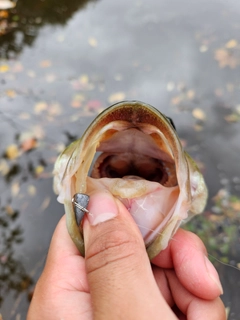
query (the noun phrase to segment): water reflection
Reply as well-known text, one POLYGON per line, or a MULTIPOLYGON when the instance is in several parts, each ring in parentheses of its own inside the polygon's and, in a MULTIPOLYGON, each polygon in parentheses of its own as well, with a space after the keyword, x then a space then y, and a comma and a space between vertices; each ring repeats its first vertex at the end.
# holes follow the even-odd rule
POLYGON ((19 212, 13 209, 9 203, 7 206, 1 208, 0 225, 0 235, 1 239, 0 254, 0 306, 7 295, 10 291, 15 292, 15 299, 18 293, 28 289, 33 282, 31 277, 27 273, 23 265, 19 260, 15 258, 15 252, 17 245, 23 241, 23 229, 18 225, 16 225, 16 221, 19 215, 19 212))
POLYGON ((18 0, 16 7, 9 10, 0 10, 0 58, 13 58, 22 50, 25 45, 31 46, 38 34, 39 29, 46 24, 65 24, 77 10, 84 8, 88 2, 98 1, 96 0, 38 0, 34 1, 30 0, 18 0))

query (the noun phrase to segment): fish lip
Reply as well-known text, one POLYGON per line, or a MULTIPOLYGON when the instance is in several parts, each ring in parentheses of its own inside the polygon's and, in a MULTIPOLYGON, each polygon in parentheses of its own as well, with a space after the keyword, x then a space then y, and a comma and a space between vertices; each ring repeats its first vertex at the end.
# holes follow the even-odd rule
MULTIPOLYGON (((173 128, 171 123, 166 118, 164 114, 157 109, 150 105, 136 100, 131 101, 123 101, 112 105, 103 111, 99 115, 90 125, 82 136, 81 147, 75 149, 75 164, 71 171, 70 175, 72 176, 76 173, 83 163, 86 155, 86 150, 93 142, 99 132, 99 128, 102 128, 106 125, 114 121, 130 121, 132 127, 144 123, 149 123, 157 128, 162 132, 164 131, 164 134, 170 145, 176 167, 177 179, 179 184, 188 188, 189 188, 188 180, 183 178, 185 175, 188 179, 188 175, 189 175, 186 161, 183 155, 183 150, 179 139, 174 128, 173 128), (82 156, 78 157, 77 153, 82 156)), ((85 186, 80 190, 76 190, 83 193, 87 190, 83 180, 87 180, 86 179, 90 166, 87 169, 87 173, 82 173, 83 177, 80 182, 85 186)), ((93 158, 92 156, 91 163, 93 158)))

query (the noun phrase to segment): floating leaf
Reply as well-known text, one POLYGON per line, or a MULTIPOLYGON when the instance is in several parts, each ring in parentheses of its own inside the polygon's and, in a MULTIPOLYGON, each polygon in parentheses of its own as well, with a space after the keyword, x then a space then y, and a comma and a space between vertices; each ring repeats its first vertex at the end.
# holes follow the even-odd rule
POLYGON ((29 117, 31 117, 29 113, 25 112, 23 112, 19 114, 19 118, 23 120, 27 120, 31 118, 29 117))
POLYGON ((97 47, 98 44, 96 39, 94 37, 90 37, 88 40, 89 45, 93 47, 97 47))
POLYGON ((110 104, 114 103, 124 100, 126 96, 124 92, 118 92, 111 94, 108 99, 109 103, 112 103, 110 104))
POLYGON ((228 66, 233 69, 240 63, 240 61, 239 57, 237 57, 231 52, 229 50, 220 48, 215 51, 214 59, 218 61, 219 65, 220 68, 224 68, 224 67, 228 66))
POLYGON ((202 121, 206 119, 206 115, 204 111, 203 110, 199 108, 195 108, 192 112, 192 114, 194 117, 195 118, 199 120, 203 120, 202 121))
POLYGON ((18 182, 16 182, 11 185, 11 190, 12 196, 17 196, 20 190, 20 187, 18 182))
POLYGON ((47 68, 51 66, 52 64, 50 60, 44 60, 40 62, 40 66, 43 68, 47 68))
POLYGON ((11 160, 16 159, 19 155, 19 150, 17 145, 13 144, 9 145, 5 151, 6 157, 11 160))
POLYGON ((173 91, 175 87, 175 83, 173 82, 168 82, 167 85, 167 91, 171 92, 172 91, 173 91))
POLYGON ((31 70, 30 69, 27 73, 28 76, 32 78, 35 78, 36 76, 36 75, 35 71, 31 70))
POLYGON ((203 53, 207 51, 208 51, 208 47, 205 45, 201 45, 203 46, 200 46, 199 50, 202 54, 203 53))
POLYGON ((234 39, 232 39, 226 43, 225 46, 225 47, 229 49, 234 48, 238 45, 237 41, 234 39))
POLYGON ((4 10, 1 10, 0 13, 0 18, 4 18, 4 19, 8 18, 9 14, 8 11, 4 10))
POLYGON ((36 167, 35 170, 35 174, 38 175, 39 175, 44 172, 44 166, 40 165, 36 167))
POLYGON ((8 71, 9 71, 9 66, 5 64, 1 65, 0 66, 0 73, 4 73, 8 71))
POLYGON ((50 105, 48 108, 48 114, 51 116, 57 116, 61 114, 62 112, 62 111, 61 107, 59 103, 56 102, 51 104, 50 105))
POLYGON ((195 95, 195 91, 193 90, 188 90, 186 94, 188 99, 190 100, 194 99, 195 95))
POLYGON ((11 98, 17 97, 16 96, 16 92, 13 90, 10 89, 6 91, 6 95, 11 98))
POLYGON ((42 101, 40 102, 38 102, 34 107, 34 112, 37 114, 39 114, 46 110, 47 110, 47 108, 48 106, 46 102, 42 101))
POLYGON ((182 103, 183 97, 182 95, 177 95, 179 96, 176 96, 171 99, 171 103, 174 105, 178 105, 181 101, 182 103))
POLYGON ((47 74, 45 78, 46 82, 51 83, 55 81, 56 79, 56 75, 52 73, 51 74, 47 74))
POLYGON ((76 94, 73 98, 72 103, 71 101, 71 106, 74 108, 80 108, 82 106, 82 102, 85 100, 85 96, 81 94, 76 94))
POLYGON ((43 211, 49 206, 51 199, 50 197, 46 197, 42 203, 42 204, 40 208, 42 212, 43 211))
POLYGON ((8 0, 0 0, 0 10, 8 9, 13 8, 16 6, 16 3, 8 0))
POLYGON ((80 84, 85 85, 89 83, 89 79, 88 75, 84 74, 85 75, 82 75, 79 79, 80 84))
POLYGON ((4 208, 6 212, 9 216, 13 216, 15 212, 11 206, 8 205, 4 208))
POLYGON ((31 137, 26 139, 22 142, 21 147, 21 149, 26 152, 27 151, 29 151, 37 147, 37 142, 36 138, 31 137))
POLYGON ((33 185, 29 185, 28 188, 28 194, 31 196, 35 196, 36 194, 36 187, 33 185))
POLYGON ((6 160, 2 159, 0 161, 0 173, 4 176, 8 173, 10 169, 9 166, 8 162, 6 160))

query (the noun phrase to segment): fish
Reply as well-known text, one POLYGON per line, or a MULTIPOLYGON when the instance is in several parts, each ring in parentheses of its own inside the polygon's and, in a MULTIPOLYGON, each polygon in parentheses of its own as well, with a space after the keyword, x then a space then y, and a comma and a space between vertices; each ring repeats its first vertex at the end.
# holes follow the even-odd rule
POLYGON ((89 126, 81 138, 71 143, 58 157, 55 163, 53 173, 53 185, 54 191, 58 196, 57 200, 64 205, 66 216, 67 230, 83 257, 85 252, 82 225, 77 223, 72 198, 77 193, 90 195, 97 190, 106 190, 122 202, 133 217, 142 234, 148 255, 150 260, 167 247, 170 240, 180 226, 194 216, 202 213, 207 203, 208 191, 203 176, 197 165, 188 153, 184 151, 172 120, 151 105, 138 101, 122 101, 111 106, 102 111, 89 126))

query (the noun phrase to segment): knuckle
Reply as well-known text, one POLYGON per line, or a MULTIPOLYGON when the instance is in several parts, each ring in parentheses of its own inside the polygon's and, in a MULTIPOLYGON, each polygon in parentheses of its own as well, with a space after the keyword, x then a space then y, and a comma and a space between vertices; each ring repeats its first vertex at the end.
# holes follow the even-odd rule
POLYGON ((112 229, 101 234, 95 238, 88 248, 86 256, 86 266, 88 274, 95 271, 99 271, 103 269, 112 268, 114 264, 118 264, 118 267, 123 266, 132 266, 129 260, 132 260, 132 262, 137 261, 138 253, 139 255, 142 247, 138 239, 134 235, 128 234, 126 230, 112 229))

